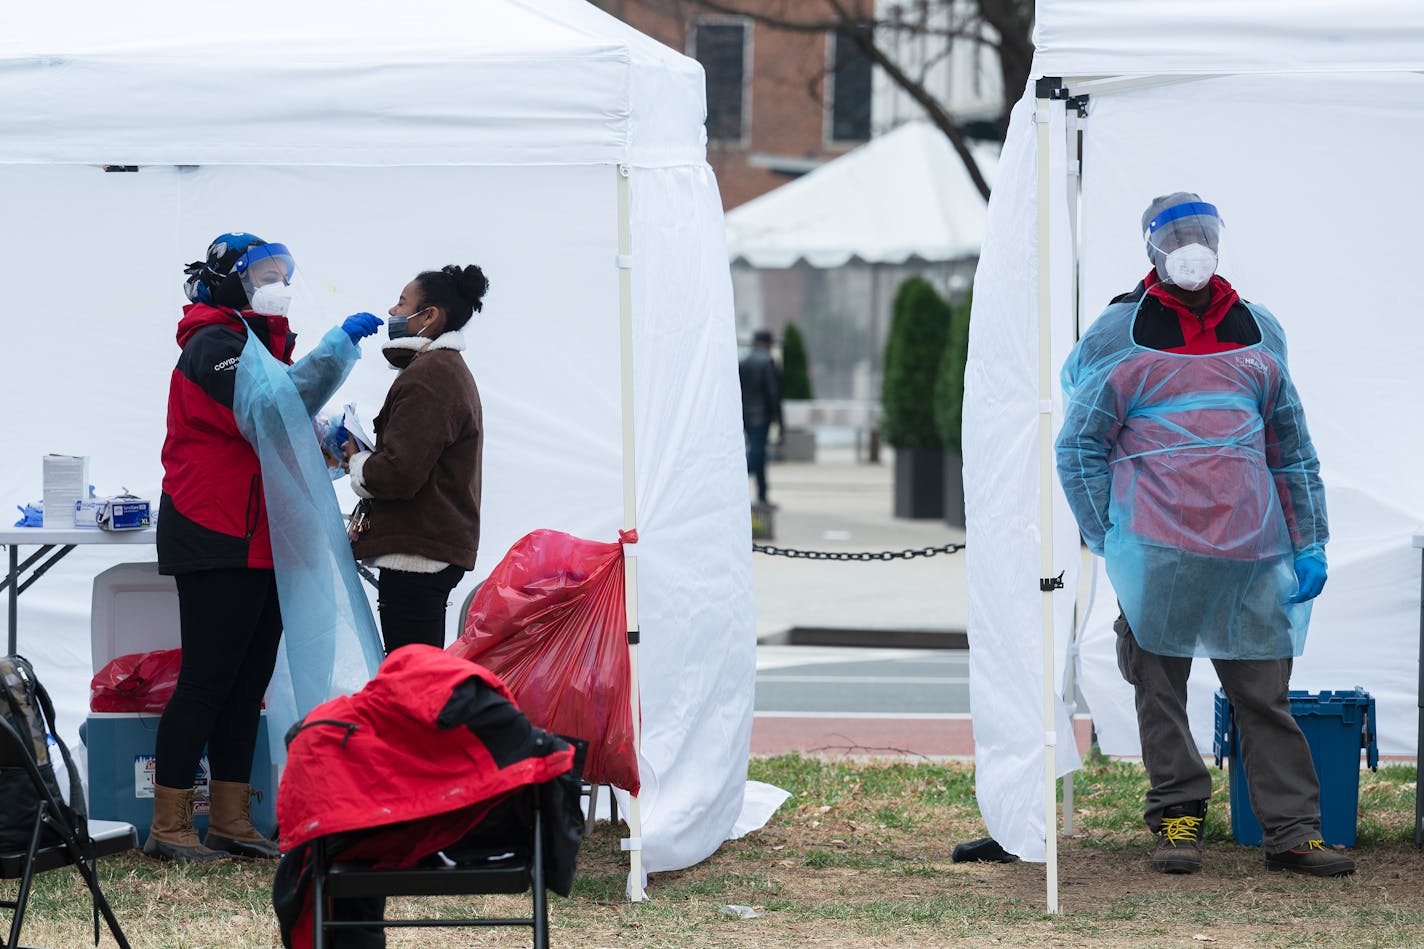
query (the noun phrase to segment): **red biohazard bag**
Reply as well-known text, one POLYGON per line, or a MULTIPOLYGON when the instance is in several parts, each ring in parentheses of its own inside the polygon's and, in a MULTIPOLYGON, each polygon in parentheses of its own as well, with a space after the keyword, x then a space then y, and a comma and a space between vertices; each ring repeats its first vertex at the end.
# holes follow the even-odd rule
POLYGON ((91 680, 91 712, 162 712, 175 690, 181 664, 181 649, 172 649, 119 656, 107 663, 91 680))
POLYGON ((619 543, 594 542, 551 530, 537 530, 518 541, 477 590, 464 621, 464 633, 446 651, 484 665, 503 680, 530 721, 544 730, 587 740, 589 744, 583 775, 590 784, 611 784, 637 795, 640 786, 630 705, 630 682, 622 543, 636 543, 636 532, 620 532, 619 543))

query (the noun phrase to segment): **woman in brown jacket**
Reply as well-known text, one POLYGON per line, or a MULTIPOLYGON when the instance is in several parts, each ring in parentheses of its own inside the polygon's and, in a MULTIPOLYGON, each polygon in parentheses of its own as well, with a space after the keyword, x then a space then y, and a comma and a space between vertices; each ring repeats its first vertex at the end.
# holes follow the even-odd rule
POLYGON ((423 272, 405 286, 389 313, 388 340, 382 354, 399 372, 374 423, 376 440, 373 451, 360 451, 350 439, 344 449, 353 489, 363 500, 364 515, 353 520, 353 554, 380 571, 378 605, 386 653, 413 642, 444 647, 446 605, 451 590, 474 565, 479 541, 483 424, 479 393, 464 357, 463 327, 481 306, 489 284, 478 266, 447 266, 440 270, 423 272))

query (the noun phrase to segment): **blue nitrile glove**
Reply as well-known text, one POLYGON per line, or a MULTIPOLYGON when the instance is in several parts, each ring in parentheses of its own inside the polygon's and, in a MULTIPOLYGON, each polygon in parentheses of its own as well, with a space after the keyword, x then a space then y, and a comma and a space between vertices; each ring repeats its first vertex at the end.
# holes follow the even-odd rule
POLYGON ((373 335, 384 321, 368 312, 360 312, 347 317, 340 327, 350 337, 353 343, 357 343, 363 338, 373 335))
POLYGON ((1298 592, 1288 600, 1292 603, 1305 602, 1318 596, 1322 590, 1327 578, 1327 568, 1325 562, 1318 557, 1307 555, 1296 558, 1294 565, 1298 586, 1298 592))
POLYGON ((14 527, 43 527, 43 514, 42 507, 37 503, 17 507, 21 513, 21 519, 15 522, 14 527))

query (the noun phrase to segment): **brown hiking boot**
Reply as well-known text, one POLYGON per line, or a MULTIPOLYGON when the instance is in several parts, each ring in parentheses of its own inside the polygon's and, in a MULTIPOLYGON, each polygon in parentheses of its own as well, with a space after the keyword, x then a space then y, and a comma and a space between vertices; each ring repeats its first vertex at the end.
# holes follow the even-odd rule
POLYGON ((1322 877, 1335 877, 1351 875, 1357 870, 1354 861, 1345 854, 1324 847, 1322 839, 1317 838, 1304 841, 1295 848, 1279 853, 1265 855, 1267 869, 1275 871, 1287 870, 1322 877))
POLYGON ((1152 858, 1152 867, 1159 872, 1177 874, 1188 874, 1200 871, 1203 845, 1202 834, 1207 801, 1199 801, 1169 807, 1164 810, 1158 835, 1158 842, 1152 858))
POLYGON ((280 858, 280 851, 276 843, 260 833, 250 822, 250 802, 253 792, 248 784, 213 780, 210 784, 210 805, 209 826, 204 842, 208 848, 237 856, 264 859, 280 858))
POLYGON ((215 862, 229 859, 229 855, 209 849, 200 842, 193 825, 195 794, 194 788, 178 789, 155 785, 153 818, 149 835, 142 849, 146 855, 163 860, 186 862, 215 862))

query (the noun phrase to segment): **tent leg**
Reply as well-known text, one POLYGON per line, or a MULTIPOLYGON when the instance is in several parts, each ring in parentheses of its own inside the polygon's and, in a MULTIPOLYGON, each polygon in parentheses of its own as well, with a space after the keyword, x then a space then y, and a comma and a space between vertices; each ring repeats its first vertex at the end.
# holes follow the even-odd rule
MULTIPOLYGON (((1057 80, 1039 79, 1035 113, 1037 145, 1038 290, 1039 434, 1040 475, 1039 486, 1039 513, 1041 578, 1053 577, 1052 513, 1053 485, 1052 465, 1051 354, 1050 311, 1051 305, 1050 258, 1051 243, 1050 212, 1051 191, 1049 174, 1051 141, 1049 119, 1053 101, 1044 93, 1057 87, 1057 80)), ((1057 813, 1054 614, 1053 587, 1046 579, 1041 584, 1043 706, 1045 738, 1043 751, 1046 867, 1046 911, 1051 914, 1058 914, 1057 813)))
MULTIPOLYGON (((622 844, 629 853, 629 872, 626 889, 630 902, 641 902, 648 899, 643 885, 641 804, 639 795, 632 794, 629 801, 628 823, 630 837, 622 844)), ((635 640, 630 643, 629 649, 632 686, 630 701, 633 711, 634 743, 635 751, 641 747, 641 726, 639 713, 638 668, 637 656, 638 646, 635 640)), ((629 558, 630 564, 634 562, 633 558, 629 558)))
MULTIPOLYGON (((622 392, 623 530, 635 536, 637 528, 633 360, 631 209, 630 166, 620 163, 615 169, 617 192, 619 292, 620 298, 620 355, 622 392)), ((625 543, 625 603, 629 647, 630 701, 633 729, 635 760, 641 749, 641 719, 638 656, 639 631, 636 558, 625 543)), ((643 883, 641 807, 639 795, 630 795, 628 821, 630 836, 622 845, 629 852, 630 868, 627 885, 627 894, 630 901, 638 903, 647 899, 643 883)))
MULTIPOLYGON (((1075 663, 1073 656, 1076 649, 1076 636, 1069 646, 1069 655, 1064 674, 1064 698, 1068 711, 1068 717, 1071 727, 1076 711, 1076 678, 1074 672, 1075 663)), ((1064 836, 1074 837, 1074 775, 1070 773, 1063 778, 1062 805, 1062 832, 1064 836)), ((1070 733, 1068 740, 1076 742, 1076 733, 1070 733)))
MULTIPOLYGON (((1074 326, 1077 327, 1078 277, 1078 211, 1081 194, 1082 110, 1069 109, 1065 125, 1068 160, 1069 227, 1072 241, 1071 276, 1074 326)), ((1062 698, 1067 709, 1070 726, 1074 724, 1077 707, 1077 669, 1080 637, 1079 620, 1076 607, 1066 656, 1062 698)), ((1062 833, 1068 837, 1074 836, 1074 774, 1070 772, 1063 780, 1062 833)), ((1068 738, 1076 744, 1076 732, 1072 731, 1068 738)), ((1076 601, 1077 589, 1073 595, 1076 601)))

